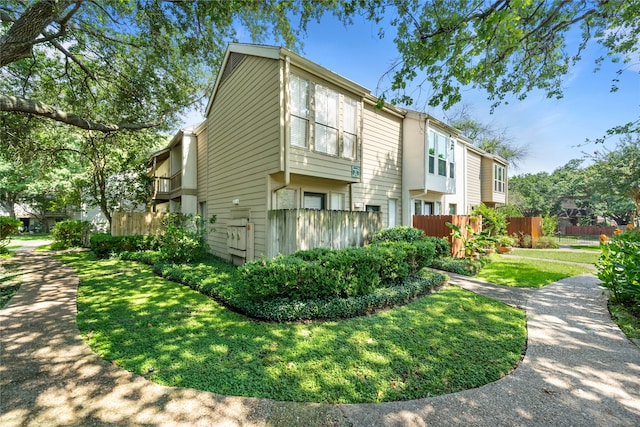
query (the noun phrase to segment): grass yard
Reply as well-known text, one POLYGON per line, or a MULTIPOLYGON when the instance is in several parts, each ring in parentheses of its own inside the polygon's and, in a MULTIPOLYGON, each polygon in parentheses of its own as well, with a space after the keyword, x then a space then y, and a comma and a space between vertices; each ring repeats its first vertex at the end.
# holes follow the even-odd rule
POLYGON ((554 260, 559 261, 580 263, 587 264, 595 264, 600 255, 600 251, 581 252, 577 251, 569 251, 558 249, 552 249, 548 250, 540 249, 534 249, 516 248, 510 253, 504 255, 513 255, 521 257, 554 260))
MULTIPOLYGON (((593 272, 593 269, 587 266, 530 258, 519 258, 508 255, 492 255, 493 261, 482 269, 475 277, 494 283, 502 285, 516 287, 535 288, 542 287, 555 281, 572 276, 593 272)), ((550 251, 535 250, 536 254, 550 251)))
POLYGON ((195 388, 227 395, 263 397, 286 401, 352 403, 406 400, 455 392, 492 382, 509 373, 521 359, 526 343, 525 313, 501 303, 452 286, 402 307, 367 316, 340 321, 275 324, 255 321, 233 312, 185 286, 170 282, 153 275, 149 266, 136 263, 114 260, 97 261, 87 252, 71 252, 56 256, 78 271, 81 282, 78 298, 78 326, 89 345, 101 356, 134 373, 145 375, 160 384, 195 388))
POLYGON ((0 255, 0 308, 4 307, 15 294, 18 290, 22 282, 22 273, 19 264, 13 260, 10 254, 0 255))

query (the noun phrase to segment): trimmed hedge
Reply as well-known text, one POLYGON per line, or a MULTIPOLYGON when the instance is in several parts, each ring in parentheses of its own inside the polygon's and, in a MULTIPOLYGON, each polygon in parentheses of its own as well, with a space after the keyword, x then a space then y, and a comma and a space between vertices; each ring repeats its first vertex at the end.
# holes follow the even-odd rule
POLYGON ((430 265, 433 260, 435 252, 435 245, 427 240, 410 243, 401 241, 384 241, 364 247, 355 247, 336 250, 317 249, 297 252, 289 256, 282 256, 250 262, 239 268, 239 274, 245 294, 254 302, 264 301, 285 297, 300 300, 334 297, 350 297, 370 294, 376 289, 386 284, 403 282, 422 268, 430 265))
POLYGON ((447 258, 435 258, 431 264, 431 267, 436 269, 450 272, 467 276, 473 276, 479 272, 483 267, 491 262, 490 257, 482 257, 477 260, 472 260, 457 258, 445 257, 447 258))
POLYGON ((159 244, 157 236, 151 235, 114 236, 104 233, 98 233, 92 235, 90 239, 90 248, 98 258, 105 258, 113 254, 124 252, 130 252, 152 250, 156 250, 159 244))
POLYGON ((369 294, 345 298, 336 297, 323 299, 303 300, 295 300, 284 298, 261 302, 243 301, 236 307, 239 311, 259 319, 278 322, 308 320, 315 319, 332 320, 367 315, 379 310, 406 304, 419 297, 437 289, 447 283, 448 277, 436 272, 422 270, 417 277, 404 283, 389 287, 378 288, 369 294))

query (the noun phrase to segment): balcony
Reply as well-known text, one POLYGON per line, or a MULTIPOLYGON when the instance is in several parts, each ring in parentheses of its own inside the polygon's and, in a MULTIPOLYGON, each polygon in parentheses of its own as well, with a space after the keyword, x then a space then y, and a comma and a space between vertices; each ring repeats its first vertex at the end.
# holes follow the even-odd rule
POLYGON ((153 192, 152 199, 157 200, 169 200, 170 196, 171 188, 170 186, 171 182, 171 178, 161 177, 154 177, 153 192))

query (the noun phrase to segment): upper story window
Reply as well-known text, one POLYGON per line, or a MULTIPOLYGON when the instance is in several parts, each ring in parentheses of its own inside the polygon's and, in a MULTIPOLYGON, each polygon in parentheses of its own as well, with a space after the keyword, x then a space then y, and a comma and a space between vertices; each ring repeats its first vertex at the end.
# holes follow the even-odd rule
POLYGON ((431 174, 437 174, 444 177, 455 178, 455 159, 454 155, 455 143, 453 139, 448 137, 433 130, 430 130, 428 136, 428 172, 431 174))
POLYGON ((494 191, 496 192, 505 193, 505 168, 500 165, 494 164, 494 191))
POLYGON ((324 153, 349 159, 356 159, 358 151, 358 135, 359 131, 358 120, 359 102, 332 89, 322 85, 292 74, 290 80, 290 145, 295 147, 311 149, 317 152, 324 153))
POLYGON ((306 148, 308 139, 309 125, 309 82, 297 76, 291 75, 290 87, 291 109, 291 121, 290 144, 294 146, 306 148))
POLYGON ((352 159, 356 159, 357 137, 357 102, 356 100, 346 97, 344 99, 343 125, 344 127, 343 138, 342 157, 352 159))
POLYGON ((315 86, 315 150, 321 152, 336 155, 338 155, 338 125, 339 97, 337 92, 317 84, 315 86))

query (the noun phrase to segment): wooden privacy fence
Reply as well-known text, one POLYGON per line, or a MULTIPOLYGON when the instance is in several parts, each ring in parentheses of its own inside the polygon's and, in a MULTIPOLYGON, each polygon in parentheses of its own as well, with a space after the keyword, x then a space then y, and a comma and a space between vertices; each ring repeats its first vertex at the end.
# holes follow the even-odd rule
POLYGON ((164 214, 159 212, 114 212, 112 215, 111 234, 114 236, 131 235, 139 235, 158 234, 161 229, 161 221, 164 214))
POLYGON ((268 212, 268 222, 269 244, 268 253, 270 257, 280 254, 286 255, 299 250, 310 249, 321 247, 336 249, 363 245, 368 242, 373 234, 382 228, 382 214, 378 212, 364 212, 300 209, 292 210, 272 210, 268 212))
POLYGON ((451 236, 452 229, 445 224, 448 222, 461 228, 467 235, 466 226, 470 225, 473 231, 477 232, 482 230, 482 216, 477 216, 473 217, 460 215, 413 215, 413 227, 421 229, 429 236, 440 237, 445 237, 449 240, 451 247, 451 254, 455 257, 460 257, 464 256, 464 246, 461 239, 453 239, 451 236))
POLYGON ((599 236, 600 234, 604 234, 608 236, 612 236, 614 231, 615 231, 616 227, 612 226, 566 226, 565 230, 565 234, 571 236, 599 236))
POLYGON ((542 234, 542 217, 511 217, 507 219, 507 234, 510 236, 515 236, 521 240, 523 235, 530 235, 532 239, 532 245, 536 243, 542 234))

